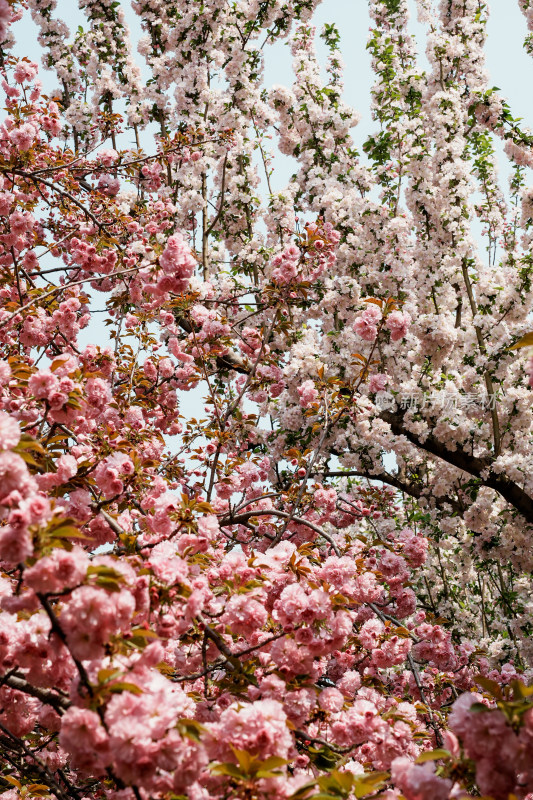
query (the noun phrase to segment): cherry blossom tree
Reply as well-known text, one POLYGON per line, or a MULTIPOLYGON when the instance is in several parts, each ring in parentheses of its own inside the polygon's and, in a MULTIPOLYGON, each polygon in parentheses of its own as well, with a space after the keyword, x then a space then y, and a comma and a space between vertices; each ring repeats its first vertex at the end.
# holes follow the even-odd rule
MULTIPOLYGON (((61 800, 230 800, 371 798, 415 800, 533 799, 532 603, 533 463, 531 276, 533 137, 488 80, 483 57, 489 6, 476 0, 417 0, 430 69, 421 68, 404 0, 370 0, 374 134, 356 150, 357 114, 344 103, 340 35, 334 23, 317 32, 312 19, 319 0, 132 0, 79 0, 84 23, 72 36, 55 0, 0 0, 0 64, 5 111, 0 128, 0 783, 2 800, 51 797, 61 800), (294 69, 283 87, 264 81, 265 58, 283 43, 291 48, 294 69), (31 17, 37 27, 42 63, 12 54, 18 29, 31 17), (500 144, 511 166, 510 186, 502 189, 494 156, 500 144), (291 159, 293 174, 284 187, 278 169, 281 155, 291 159), (126 19, 135 12, 144 33, 133 44, 126 19), (55 89, 46 94, 38 74, 53 78, 55 89)), ((531 30, 533 5, 518 0, 531 30)))

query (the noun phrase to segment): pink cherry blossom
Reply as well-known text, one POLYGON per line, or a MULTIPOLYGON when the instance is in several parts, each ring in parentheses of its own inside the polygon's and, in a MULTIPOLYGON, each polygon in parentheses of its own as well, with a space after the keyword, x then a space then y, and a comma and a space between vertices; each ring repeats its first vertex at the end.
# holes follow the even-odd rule
POLYGON ((309 380, 303 383, 298 389, 298 393, 300 397, 300 405, 305 408, 312 404, 318 398, 318 393, 314 385, 313 381, 309 380))
POLYGON ((21 434, 19 426, 17 422, 14 418, 10 417, 4 412, 0 412, 0 450, 8 450, 14 448, 19 442, 21 434))
POLYGON ((13 75, 14 79, 19 83, 23 83, 27 81, 32 81, 38 73, 38 67, 36 63, 32 62, 20 61, 16 66, 13 75))

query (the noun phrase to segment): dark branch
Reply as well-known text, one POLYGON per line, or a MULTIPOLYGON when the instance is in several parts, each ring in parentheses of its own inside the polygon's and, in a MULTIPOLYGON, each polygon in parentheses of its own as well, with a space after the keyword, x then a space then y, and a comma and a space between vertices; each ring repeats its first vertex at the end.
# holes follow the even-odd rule
POLYGON ((403 436, 415 446, 441 459, 480 480, 483 485, 496 491, 525 518, 528 522, 533 524, 533 499, 515 483, 504 475, 495 473, 491 469, 494 459, 490 457, 481 458, 470 455, 458 444, 454 451, 430 434, 423 441, 406 428, 403 414, 399 411, 395 412, 383 411, 380 415, 381 419, 389 423, 394 434, 403 436))

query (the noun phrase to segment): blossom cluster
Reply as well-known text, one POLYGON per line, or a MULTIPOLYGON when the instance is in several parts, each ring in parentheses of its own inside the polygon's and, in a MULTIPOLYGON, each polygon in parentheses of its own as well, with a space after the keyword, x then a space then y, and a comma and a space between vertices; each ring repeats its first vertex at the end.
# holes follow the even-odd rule
MULTIPOLYGON (((530 344, 533 193, 526 183, 533 141, 489 83, 484 66, 487 5, 474 0, 417 1, 419 17, 427 29, 428 71, 422 72, 409 26, 407 0, 370 0, 373 133, 358 153, 353 130, 360 117, 344 102, 339 30, 327 24, 319 52, 313 18, 317 0, 253 2, 134 0, 141 33, 136 57, 123 2, 82 0, 83 25, 72 37, 55 0, 0 0, 1 84, 6 110, 0 125, 0 772, 0 800, 54 796, 58 800, 226 800, 298 800, 381 797, 385 800, 531 799, 533 792, 531 537, 533 525, 532 362, 521 354, 530 344), (45 71, 32 59, 11 55, 18 22, 26 13, 36 22, 45 71), (267 86, 264 63, 287 41, 294 65, 288 86, 267 86), (508 194, 500 188, 493 137, 502 137, 514 173, 508 194), (292 160, 294 174, 283 187, 272 151, 292 160), (58 84, 45 94, 39 75, 58 84), (486 254, 475 240, 480 223, 486 254)), ((530 23, 530 3, 519 1, 530 23)))

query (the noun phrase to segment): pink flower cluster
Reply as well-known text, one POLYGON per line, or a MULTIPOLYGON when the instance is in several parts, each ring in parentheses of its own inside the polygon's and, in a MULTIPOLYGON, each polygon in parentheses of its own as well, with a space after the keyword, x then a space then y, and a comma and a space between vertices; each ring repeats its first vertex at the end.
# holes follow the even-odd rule
POLYGON ((364 341, 374 342, 378 334, 378 325, 382 319, 382 315, 380 310, 377 306, 369 304, 365 310, 355 321, 353 325, 354 330, 364 341))
POLYGON ((393 311, 386 317, 386 326, 389 330, 391 334, 391 341, 397 341, 405 337, 410 325, 411 320, 409 314, 398 311, 393 311))
MULTIPOLYGON (((519 167, 533 165, 529 135, 488 85, 482 62, 487 10, 476 0, 417 3, 427 27, 427 69, 420 70, 408 25, 409 0, 369 0, 373 114, 378 125, 360 160, 351 133, 358 116, 342 100, 343 77, 335 27, 322 31, 330 54, 325 71, 315 53, 314 10, 319 1, 208 3, 133 0, 143 71, 136 62, 123 2, 80 1, 82 26, 72 39, 52 0, 0 0, 1 86, 5 113, 0 129, 0 738, 6 756, 7 800, 51 792, 60 800, 212 800, 373 795, 389 800, 458 800, 484 793, 498 800, 532 800, 531 617, 532 363, 508 346, 526 331, 533 312, 529 270, 533 217, 533 196, 516 169, 511 196, 503 196, 488 143, 494 132, 506 138, 505 152, 519 167), (22 11, 31 14, 46 63, 57 75, 62 102, 42 96, 35 61, 9 55, 22 11), (287 40, 294 60, 293 85, 268 89, 262 82, 265 53, 287 40), (268 141, 294 161, 293 177, 282 191, 274 191, 268 141), (421 399, 388 418, 378 405, 385 388, 393 396, 421 399), (489 258, 478 258, 479 234, 487 241, 489 258), (470 694, 477 680, 487 693, 470 694)), ((530 23, 530 0, 518 0, 530 23)))
POLYGON ((302 385, 298 387, 298 394, 300 398, 300 405, 304 408, 308 407, 315 402, 318 397, 318 392, 315 387, 314 382, 310 380, 306 380, 302 385))
POLYGON ((98 487, 106 499, 111 497, 120 495, 123 491, 124 486, 123 479, 134 474, 134 465, 130 458, 124 453, 119 452, 107 457, 97 465, 94 474, 94 479, 98 487))
POLYGON ((430 762, 416 766, 409 758, 399 757, 392 762, 391 775, 394 784, 400 789, 407 800, 444 800, 448 800, 452 786, 452 781, 448 779, 443 779, 436 774, 435 765, 430 762))
MULTIPOLYGON (((533 714, 531 708, 522 715, 520 731, 516 733, 503 712, 496 708, 480 707, 482 696, 471 693, 465 693, 455 701, 449 720, 449 728, 460 740, 466 756, 474 761, 476 768, 476 781, 481 792, 489 794, 497 800, 506 800, 512 794, 519 798, 527 798, 533 791, 533 714)), ((450 740, 458 755, 459 747, 457 740, 450 740)))
POLYGON ((160 279, 157 284, 160 290, 162 287, 162 280, 165 284, 164 291, 173 291, 180 294, 187 286, 190 279, 193 275, 196 267, 196 262, 191 253, 190 249, 186 244, 183 238, 180 234, 173 234, 168 240, 164 250, 160 257, 159 262, 167 278, 160 279), (171 285, 168 280, 171 279, 171 285))
POLYGON ((278 284, 284 285, 289 283, 295 279, 298 274, 301 255, 300 250, 294 245, 290 245, 285 248, 281 254, 275 256, 272 260, 272 280, 278 284))

